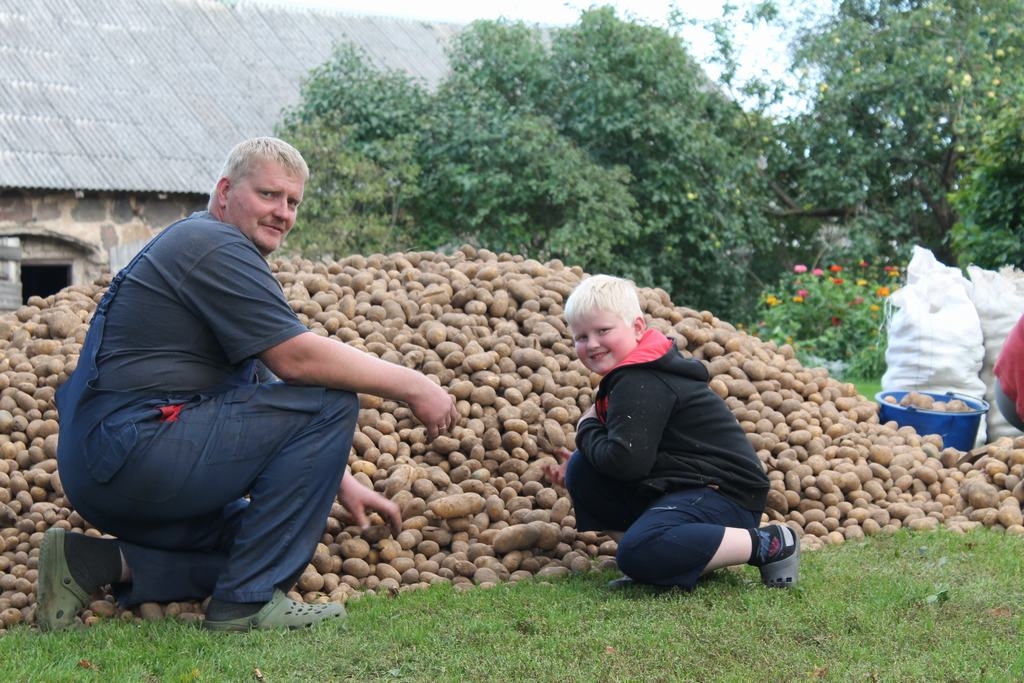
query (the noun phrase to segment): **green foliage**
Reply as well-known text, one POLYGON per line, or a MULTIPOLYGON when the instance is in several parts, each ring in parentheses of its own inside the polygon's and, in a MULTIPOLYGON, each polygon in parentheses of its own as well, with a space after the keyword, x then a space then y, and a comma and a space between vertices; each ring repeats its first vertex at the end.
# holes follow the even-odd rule
POLYGON ((627 166, 633 178, 631 189, 640 213, 640 235, 623 254, 624 268, 645 284, 666 288, 677 302, 735 316, 753 287, 757 252, 773 241, 762 207, 770 195, 757 166, 761 122, 721 95, 677 38, 662 29, 618 20, 609 7, 583 13, 578 25, 556 34, 552 42, 552 59, 558 74, 559 96, 546 103, 562 132, 603 164, 627 166))
POLYGON ((428 247, 455 242, 472 242, 499 252, 523 253, 542 259, 560 258, 596 271, 616 268, 614 255, 638 229, 632 212, 635 202, 628 189, 629 174, 622 168, 605 168, 593 162, 586 154, 557 133, 549 118, 514 111, 490 109, 477 116, 477 108, 452 105, 435 122, 420 151, 423 166, 432 170, 423 177, 423 196, 417 211, 428 247))
POLYGON ((884 356, 887 343, 884 323, 886 300, 897 287, 900 268, 890 265, 880 266, 861 261, 851 267, 833 263, 825 269, 798 264, 780 278, 779 282, 762 293, 763 306, 760 317, 750 330, 762 338, 780 344, 790 344, 806 365, 820 365, 829 361, 837 375, 851 377, 879 377, 885 370, 884 356))
POLYGON ((559 132, 553 120, 536 103, 547 102, 553 75, 540 32, 520 24, 476 22, 457 37, 451 55, 453 73, 436 94, 428 124, 424 126, 419 146, 423 194, 416 207, 424 247, 469 242, 495 250, 526 254, 539 259, 560 258, 594 271, 616 269, 615 257, 638 233, 628 169, 599 163, 559 132))
POLYGON ((302 99, 300 105, 286 114, 283 129, 285 133, 297 122, 309 123, 320 119, 329 127, 352 126, 351 143, 364 144, 415 133, 429 104, 429 95, 423 85, 415 81, 404 72, 370 65, 364 53, 349 45, 340 45, 329 61, 312 70, 301 91, 302 99))
POLYGON ((749 300, 757 248, 773 241, 757 201, 768 196, 749 149, 755 127, 738 106, 720 95, 676 37, 661 29, 619 20, 610 7, 583 12, 578 25, 551 32, 549 47, 540 31, 517 24, 478 22, 459 35, 452 52, 453 75, 438 93, 436 113, 424 142, 422 167, 430 168, 418 214, 434 244, 444 243, 446 231, 460 240, 472 235, 483 246, 569 260, 591 270, 629 275, 645 285, 662 286, 687 305, 732 312, 749 300))
POLYGON ((557 77, 553 70, 546 38, 537 28, 532 28, 521 22, 478 21, 468 27, 457 36, 449 56, 452 74, 443 85, 442 99, 449 99, 459 93, 474 99, 489 99, 492 107, 502 103, 505 108, 535 110, 537 103, 548 102, 557 83, 557 77))
POLYGON ((664 287, 679 302, 729 315, 753 304, 751 294, 771 264, 758 256, 776 246, 763 207, 769 195, 757 161, 757 148, 766 144, 766 123, 722 96, 688 54, 681 40, 663 29, 620 20, 610 7, 583 12, 578 25, 545 33, 516 22, 476 22, 457 34, 450 52, 451 76, 432 94, 399 74, 368 66, 357 52, 345 48, 313 73, 303 89, 303 101, 287 118, 282 135, 316 151, 337 147, 339 159, 318 158, 313 167, 312 214, 302 225, 308 240, 293 240, 302 250, 383 249, 404 243, 413 248, 441 248, 464 242, 541 259, 558 258, 593 272, 609 272, 634 277, 641 285, 664 287), (358 197, 328 198, 354 179, 362 183, 358 197), (333 132, 329 145, 317 146, 333 132))
POLYGON ((969 171, 960 188, 953 196, 953 202, 960 215, 960 222, 953 228, 953 242, 960 265, 975 264, 985 268, 994 269, 1004 265, 1024 266, 1024 97, 1019 97, 1013 105, 1008 107, 986 123, 978 150, 970 160, 969 171))
MULTIPOLYGON (((1021 261, 1019 142, 1024 42, 1019 26, 1024 0, 847 0, 798 32, 793 55, 809 107, 776 120, 764 114, 783 97, 784 83, 738 82, 735 49, 725 22, 713 25, 725 87, 756 102, 748 113, 709 81, 677 35, 663 29, 619 19, 609 6, 585 11, 576 25, 544 32, 517 22, 477 22, 457 34, 450 51, 451 75, 434 93, 397 71, 378 68, 349 47, 341 49, 303 85, 303 102, 287 116, 281 134, 316 157, 301 233, 291 242, 308 254, 445 247, 466 242, 541 259, 559 258, 593 272, 613 272, 668 291, 675 302, 738 320, 753 318, 757 293, 793 261, 855 262, 863 255, 899 263, 914 244, 926 247, 943 260, 987 264, 1021 261)), ((781 19, 777 2, 754 4, 747 17, 755 26, 781 19)))
POLYGON ((411 156, 410 137, 404 136, 376 144, 371 156, 356 149, 370 150, 370 145, 350 145, 352 127, 328 128, 321 119, 308 123, 296 123, 289 130, 288 137, 315 171, 306 187, 299 215, 299 225, 289 236, 286 248, 313 258, 340 258, 348 254, 395 251, 411 246, 411 219, 403 204, 417 195, 418 168, 411 156))
POLYGON ((303 153, 311 170, 300 212, 300 225, 289 237, 287 247, 311 258, 340 257, 352 253, 389 252, 414 246, 414 219, 407 206, 420 194, 420 165, 415 155, 418 128, 428 105, 427 91, 400 72, 379 70, 367 64, 364 57, 352 47, 339 46, 331 60, 313 70, 303 88, 303 104, 289 112, 277 133, 303 153))
POLYGON ((789 117, 780 125, 777 143, 769 155, 769 168, 777 185, 777 214, 782 229, 803 257, 824 248, 831 258, 846 258, 855 253, 902 254, 916 243, 932 250, 942 261, 951 262, 949 235, 957 217, 948 197, 958 186, 963 158, 977 145, 983 125, 1010 97, 1024 65, 1024 46, 1019 19, 1024 13, 1024 0, 936 1, 884 0, 852 0, 837 4, 835 12, 822 23, 802 31, 797 42, 795 69, 804 76, 805 93, 812 98, 809 110, 789 117), (821 240, 819 227, 824 220, 841 227, 844 240, 821 240))

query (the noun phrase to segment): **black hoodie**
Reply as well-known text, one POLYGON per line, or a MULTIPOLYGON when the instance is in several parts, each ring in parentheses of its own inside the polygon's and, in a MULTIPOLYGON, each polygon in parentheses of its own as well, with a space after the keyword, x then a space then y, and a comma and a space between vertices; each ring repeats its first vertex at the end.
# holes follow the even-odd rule
POLYGON ((756 512, 763 511, 769 486, 763 466, 735 417, 723 400, 708 387, 709 374, 702 361, 682 358, 671 339, 654 330, 648 330, 633 353, 601 379, 596 397, 597 419, 585 419, 579 424, 576 439, 577 448, 596 470, 607 476, 633 483, 638 491, 652 497, 683 488, 713 486, 746 509, 756 512))

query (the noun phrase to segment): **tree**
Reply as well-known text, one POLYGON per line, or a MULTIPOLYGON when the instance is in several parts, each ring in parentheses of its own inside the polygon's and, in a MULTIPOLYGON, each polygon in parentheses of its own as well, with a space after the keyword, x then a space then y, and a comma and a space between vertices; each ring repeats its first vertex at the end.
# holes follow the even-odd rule
POLYGON ((313 169, 304 225, 294 243, 309 255, 390 247, 441 248, 468 241, 493 250, 517 252, 536 258, 559 258, 594 272, 611 272, 633 277, 643 286, 662 286, 686 304, 726 314, 750 301, 758 250, 772 241, 762 206, 768 197, 752 142, 763 140, 748 115, 707 80, 680 40, 663 29, 619 20, 611 8, 584 11, 577 26, 544 32, 518 22, 476 22, 457 35, 450 54, 452 74, 433 94, 396 72, 377 70, 353 49, 342 49, 304 83, 301 104, 287 116, 281 131, 309 155, 313 169))
POLYGON ((419 194, 420 167, 415 155, 418 132, 430 100, 426 89, 401 72, 375 69, 367 63, 366 56, 350 46, 340 46, 329 61, 313 70, 303 86, 301 103, 287 113, 277 133, 302 152, 312 171, 305 192, 299 229, 290 236, 287 247, 310 257, 338 257, 351 253, 387 252, 415 246, 414 219, 408 206, 419 194))
POLYGON ((303 155, 313 172, 304 192, 299 227, 289 235, 286 248, 312 258, 339 258, 352 253, 389 252, 413 246, 411 215, 403 205, 417 196, 418 167, 412 159, 411 139, 405 135, 379 145, 380 149, 367 154, 368 146, 353 144, 353 127, 332 128, 318 119, 307 123, 293 123, 287 130, 286 137, 303 155))
POLYGON ((992 120, 986 121, 976 153, 970 159, 960 188, 953 196, 953 203, 961 219, 953 228, 953 244, 961 265, 973 264, 992 269, 1005 265, 1024 267, 1024 96, 1014 102, 992 120))
POLYGON ((644 282, 665 288, 681 303, 733 315, 750 303, 749 293, 756 280, 759 250, 773 241, 762 206, 770 195, 758 168, 759 151, 763 145, 758 118, 747 115, 736 102, 727 98, 710 82, 678 37, 660 28, 618 20, 613 10, 607 7, 583 13, 578 25, 557 33, 551 43, 559 96, 550 99, 550 111, 564 134, 603 164, 626 166, 633 176, 632 190, 640 214, 641 234, 624 256, 644 282))
POLYGON ((643 285, 664 287, 679 301, 725 314, 749 302, 757 249, 771 240, 761 206, 769 195, 757 167, 757 128, 737 104, 727 99, 707 79, 679 39, 663 29, 619 20, 610 7, 583 12, 578 25, 551 32, 548 41, 538 31, 499 22, 476 23, 459 36, 452 54, 453 76, 442 89, 443 113, 432 147, 452 159, 475 160, 457 167, 441 191, 430 191, 430 201, 459 200, 442 208, 453 221, 495 222, 493 233, 525 231, 539 225, 542 235, 555 235, 543 227, 549 219, 573 228, 557 232, 563 239, 550 242, 576 244, 564 256, 586 267, 631 276, 643 285), (569 202, 577 218, 566 220, 548 208, 565 198, 563 184, 584 196, 569 202), (463 146, 455 155, 442 149, 446 144, 463 146), (488 207, 479 217, 466 209, 488 207), (517 213, 512 206, 536 208, 517 213), (625 217, 635 205, 635 220, 625 217))
POLYGON ((423 192, 415 209, 427 247, 462 241, 542 259, 559 258, 595 271, 617 269, 616 255, 636 237, 638 230, 628 168, 600 164, 559 131, 554 120, 536 104, 549 100, 555 78, 542 33, 521 23, 475 22, 457 37, 451 53, 452 75, 439 89, 420 141, 419 158, 425 171, 422 181, 423 192))
POLYGON ((819 249, 855 256, 905 255, 913 244, 925 246, 946 262, 955 262, 950 235, 958 216, 948 197, 959 187, 964 162, 979 146, 983 125, 1011 96, 1004 84, 1015 82, 1024 65, 1019 18, 1024 10, 1023 0, 843 0, 829 19, 800 33, 796 46, 795 68, 805 74, 804 86, 814 93, 810 109, 780 122, 778 139, 767 159, 775 190, 775 204, 770 210, 787 242, 798 246, 797 259, 819 249), (832 235, 831 243, 823 244, 821 235, 832 235))
POLYGON ((590 269, 605 270, 616 267, 614 256, 638 231, 633 211, 636 203, 629 191, 629 175, 626 169, 598 165, 557 131, 549 118, 501 108, 481 108, 453 97, 421 141, 421 163, 431 171, 424 174, 417 216, 429 248, 454 241, 475 243, 497 251, 520 253, 541 259, 560 258, 590 269))

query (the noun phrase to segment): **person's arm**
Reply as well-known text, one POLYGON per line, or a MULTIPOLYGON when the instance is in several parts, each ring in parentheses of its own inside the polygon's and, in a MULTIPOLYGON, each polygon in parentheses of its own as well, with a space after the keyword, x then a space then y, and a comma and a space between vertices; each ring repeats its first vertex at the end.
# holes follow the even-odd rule
POLYGON ((554 449, 552 453, 557 463, 555 466, 548 463, 541 464, 541 470, 551 483, 565 487, 565 478, 569 461, 573 456, 573 452, 564 447, 554 449))
POLYGON ((428 439, 432 439, 455 423, 458 418, 453 399, 448 392, 422 373, 378 358, 335 339, 322 337, 312 332, 305 332, 269 348, 260 354, 260 358, 274 374, 287 383, 316 385, 374 395, 405 402, 426 428, 428 439))
POLYGON ((663 382, 647 373, 626 371, 609 389, 607 421, 604 425, 594 415, 586 414, 581 417, 577 430, 576 439, 578 450, 598 472, 619 480, 636 481, 649 474, 654 465, 663 433, 675 407, 675 395, 663 382))
POLYGON ((360 484, 347 470, 340 484, 339 489, 338 499, 352 517, 354 524, 364 530, 369 526, 366 510, 377 511, 388 524, 393 536, 397 536, 402 530, 402 521, 400 509, 398 504, 375 491, 360 484))

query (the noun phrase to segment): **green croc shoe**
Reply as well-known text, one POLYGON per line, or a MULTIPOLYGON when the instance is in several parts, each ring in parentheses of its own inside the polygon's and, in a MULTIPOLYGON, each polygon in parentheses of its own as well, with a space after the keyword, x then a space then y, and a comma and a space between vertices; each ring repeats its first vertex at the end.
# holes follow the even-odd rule
POLYGON ((232 619, 218 620, 204 619, 203 626, 210 630, 220 631, 243 632, 255 629, 265 630, 270 629, 291 629, 307 627, 325 621, 334 619, 341 620, 346 617, 345 607, 339 603, 308 604, 298 602, 287 597, 283 591, 275 590, 272 599, 257 612, 251 616, 232 619))
POLYGON ((54 631, 66 628, 73 624, 77 614, 88 603, 90 595, 72 578, 65 553, 65 528, 53 527, 45 532, 40 549, 37 590, 36 623, 42 631, 54 631))

